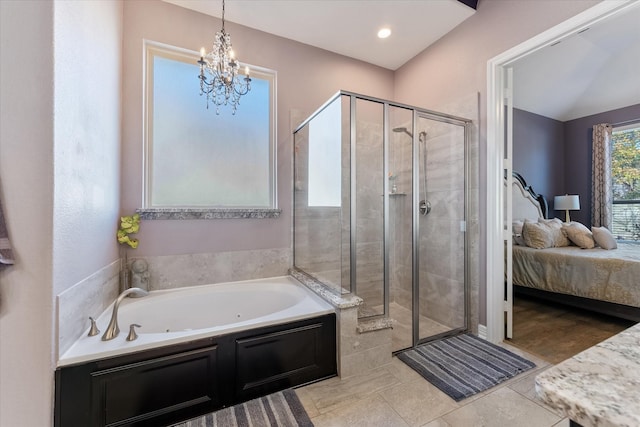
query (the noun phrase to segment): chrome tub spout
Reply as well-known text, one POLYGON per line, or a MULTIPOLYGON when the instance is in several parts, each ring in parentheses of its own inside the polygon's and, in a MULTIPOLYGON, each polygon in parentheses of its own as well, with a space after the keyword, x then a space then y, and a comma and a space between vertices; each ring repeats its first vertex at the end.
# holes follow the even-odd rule
POLYGON ((142 289, 138 288, 129 288, 122 292, 115 301, 110 322, 105 332, 102 337, 102 341, 107 341, 113 339, 118 336, 119 332, 120 332, 117 319, 118 311, 119 306, 123 299, 128 296, 135 297, 140 297, 148 295, 148 292, 142 289))

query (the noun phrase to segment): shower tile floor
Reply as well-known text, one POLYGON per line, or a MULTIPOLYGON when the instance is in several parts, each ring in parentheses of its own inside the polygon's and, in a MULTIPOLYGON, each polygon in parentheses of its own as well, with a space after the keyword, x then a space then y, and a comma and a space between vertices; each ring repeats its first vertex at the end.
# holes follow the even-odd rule
MULTIPOLYGON (((393 351, 401 350, 412 347, 412 311, 396 302, 389 303, 390 316, 393 320, 392 345, 393 351)), ((452 330, 452 329, 427 317, 421 315, 419 318, 419 337, 429 337, 452 330)))
POLYGON ((534 387, 534 377, 552 365, 539 358, 507 344, 501 344, 506 348, 536 363, 537 367, 491 389, 459 402, 453 400, 395 357, 391 363, 365 374, 344 378, 333 378, 296 389, 297 393, 315 427, 339 426, 358 427, 382 426, 387 427, 421 426, 426 427, 465 427, 474 426, 497 427, 569 427, 569 421, 536 398, 534 387))
MULTIPOLYGON (((393 321, 392 344, 392 349, 394 352, 412 347, 412 310, 392 301, 389 305, 389 316, 393 321)), ((424 338, 450 331, 450 328, 427 317, 421 315, 419 318, 419 335, 424 338)), ((364 305, 359 308, 359 317, 378 316, 384 312, 382 305, 371 307, 364 305)))

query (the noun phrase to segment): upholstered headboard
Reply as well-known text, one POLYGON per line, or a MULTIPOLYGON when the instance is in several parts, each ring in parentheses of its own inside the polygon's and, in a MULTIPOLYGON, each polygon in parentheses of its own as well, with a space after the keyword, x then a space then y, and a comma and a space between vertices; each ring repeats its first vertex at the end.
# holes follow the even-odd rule
POLYGON ((512 219, 519 220, 529 219, 535 221, 539 218, 547 218, 548 206, 547 202, 544 196, 536 193, 531 187, 527 185, 523 177, 518 172, 513 171, 512 196, 512 219))

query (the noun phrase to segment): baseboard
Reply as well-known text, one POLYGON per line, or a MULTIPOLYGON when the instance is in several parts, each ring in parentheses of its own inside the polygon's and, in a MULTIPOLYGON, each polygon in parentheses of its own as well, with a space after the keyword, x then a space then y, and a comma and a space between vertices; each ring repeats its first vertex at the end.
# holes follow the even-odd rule
POLYGON ((479 324, 478 327, 478 337, 479 337, 486 340, 487 338, 487 329, 486 325, 479 324))

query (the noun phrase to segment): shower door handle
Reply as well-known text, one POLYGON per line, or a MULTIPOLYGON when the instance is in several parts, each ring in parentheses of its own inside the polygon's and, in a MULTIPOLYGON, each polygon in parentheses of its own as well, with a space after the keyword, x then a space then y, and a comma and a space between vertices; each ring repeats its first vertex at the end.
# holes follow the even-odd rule
POLYGON ((419 211, 421 215, 425 216, 430 213, 431 209, 431 203, 427 200, 421 200, 419 204, 419 211))

